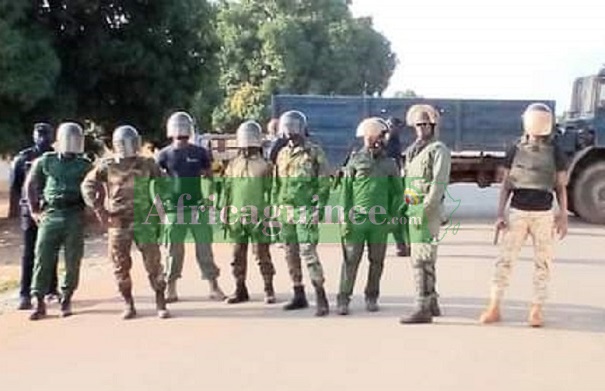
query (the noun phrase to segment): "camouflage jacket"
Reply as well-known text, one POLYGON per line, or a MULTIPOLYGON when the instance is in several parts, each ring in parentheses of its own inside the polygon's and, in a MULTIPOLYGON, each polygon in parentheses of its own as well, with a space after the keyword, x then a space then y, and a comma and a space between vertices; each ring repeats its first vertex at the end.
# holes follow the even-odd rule
POLYGON ((406 156, 405 172, 406 194, 421 203, 427 212, 437 212, 444 197, 446 188, 449 183, 451 167, 451 155, 450 151, 445 144, 437 140, 431 140, 420 149, 406 156))
POLYGON ((381 207, 391 216, 395 215, 403 202, 403 186, 395 160, 384 153, 374 157, 366 148, 362 149, 352 154, 344 170, 344 184, 342 194, 342 204, 346 211, 355 206, 363 207, 368 212, 375 207, 381 207))
POLYGON ((106 195, 109 202, 109 213, 114 216, 132 217, 135 209, 147 212, 153 201, 151 189, 151 179, 162 177, 161 170, 152 158, 140 157, 118 160, 114 158, 102 158, 87 175, 82 184, 82 195, 86 204, 96 210, 103 209, 106 195))
POLYGON ((297 206, 307 206, 316 204, 325 205, 328 200, 330 188, 330 180, 326 156, 323 149, 318 145, 306 140, 304 145, 294 147, 287 145, 279 151, 276 161, 272 202, 277 204, 297 206))
POLYGON ((224 195, 222 198, 224 201, 223 205, 231 205, 240 209, 245 206, 254 206, 260 211, 264 209, 269 202, 272 178, 273 167, 261 155, 257 155, 249 157, 239 154, 228 163, 224 173, 224 195))

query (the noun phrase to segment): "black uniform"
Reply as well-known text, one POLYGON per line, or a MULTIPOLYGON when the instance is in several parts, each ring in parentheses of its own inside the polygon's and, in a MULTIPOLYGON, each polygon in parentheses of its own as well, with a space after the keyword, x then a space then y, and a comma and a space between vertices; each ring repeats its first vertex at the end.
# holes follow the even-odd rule
MULTIPOLYGON (((11 194, 20 194, 19 207, 20 223, 23 234, 23 241, 24 247, 21 264, 20 298, 29 302, 34 263, 34 252, 38 228, 36 224, 32 219, 28 205, 24 195, 23 186, 27 174, 34 160, 43 154, 46 150, 39 149, 36 145, 22 150, 14 159, 12 165, 11 180, 11 184, 10 188, 11 194)), ((57 273, 55 272, 51 285, 50 293, 57 295, 57 273)))

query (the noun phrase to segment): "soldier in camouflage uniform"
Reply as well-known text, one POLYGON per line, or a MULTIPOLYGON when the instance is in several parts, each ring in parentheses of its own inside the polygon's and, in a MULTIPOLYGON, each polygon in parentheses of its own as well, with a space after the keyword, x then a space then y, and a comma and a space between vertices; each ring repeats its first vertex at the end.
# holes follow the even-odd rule
POLYGON ((415 128, 417 139, 406 154, 405 175, 406 194, 415 193, 414 203, 407 205, 406 214, 408 231, 411 248, 411 257, 415 276, 417 299, 417 307, 412 314, 401 318, 401 323, 405 324, 416 323, 432 323, 432 317, 441 315, 437 301, 435 264, 437 259, 437 251, 438 237, 441 221, 441 203, 444 196, 446 187, 449 182, 451 166, 451 154, 446 145, 438 140, 439 112, 430 105, 414 105, 408 111, 406 118, 407 124, 415 128))
POLYGON ((160 168, 153 159, 139 156, 140 138, 136 128, 125 125, 115 129, 112 140, 114 157, 102 159, 87 175, 81 186, 83 198, 88 206, 94 209, 96 215, 103 225, 108 227, 108 248, 119 290, 125 302, 125 309, 122 315, 123 320, 136 317, 130 272, 132 266, 131 247, 133 240, 141 253, 151 286, 155 293, 157 313, 160 318, 169 318, 164 296, 166 286, 158 240, 157 226, 151 225, 144 225, 139 222, 135 223, 135 210, 146 211, 150 209, 153 203, 150 190, 150 181, 161 176, 160 168), (109 211, 104 208, 106 196, 109 201, 109 211), (142 182, 135 185, 135 180, 142 182))
MULTIPOLYGON (((226 206, 234 206, 239 212, 244 208, 255 208, 258 214, 262 214, 265 209, 269 204, 273 168, 263 157, 261 153, 261 128, 259 124, 253 121, 247 121, 240 125, 237 131, 237 145, 240 150, 237 156, 229 162, 224 173, 225 179, 225 187, 223 200, 226 206)), ((246 285, 247 255, 249 243, 257 260, 264 283, 265 301, 268 305, 276 302, 273 284, 273 278, 275 271, 269 249, 271 237, 263 232, 262 220, 255 221, 250 217, 251 221, 245 222, 246 216, 230 215, 226 226, 234 243, 232 268, 236 283, 235 293, 226 300, 231 304, 249 301, 249 295, 246 285)))
POLYGON ((523 115, 524 136, 506 152, 504 176, 500 193, 496 230, 504 230, 504 236, 492 283, 490 303, 487 309, 480 316, 480 323, 492 323, 500 321, 500 303, 511 274, 512 264, 516 260, 521 247, 528 236, 532 237, 534 249, 534 295, 528 319, 529 326, 540 327, 543 323, 542 307, 547 297, 547 285, 554 256, 554 231, 557 231, 561 239, 566 235, 568 222, 567 211, 567 180, 565 155, 551 137, 554 124, 553 115, 549 107, 539 102, 528 106, 523 115), (553 213, 553 189, 556 193, 559 209, 557 213, 553 213), (507 219, 504 212, 510 197, 510 212, 507 219))
POLYGON ((61 286, 61 317, 71 316, 71 298, 79 283, 80 264, 83 256, 84 246, 84 204, 80 190, 80 184, 91 167, 91 162, 83 156, 84 148, 84 136, 82 126, 72 122, 60 124, 57 130, 57 152, 47 152, 35 161, 26 179, 25 190, 32 218, 39 226, 35 252, 34 274, 31 291, 32 297, 36 298, 37 304, 29 319, 36 320, 46 317, 46 309, 43 297, 48 293, 53 275, 56 269, 57 257, 61 247, 64 246, 65 266, 65 273, 61 286), (42 208, 40 201, 43 196, 42 208))
POLYGON ((296 111, 289 111, 281 115, 279 122, 279 131, 287 138, 288 143, 278 154, 276 164, 272 203, 299 211, 301 207, 305 212, 308 207, 318 208, 319 214, 315 220, 306 216, 297 216, 290 222, 283 210, 281 216, 282 220, 281 239, 285 246, 289 271, 294 287, 294 297, 283 309, 294 310, 308 307, 302 278, 301 259, 305 262, 316 291, 317 305, 316 316, 326 316, 330 311, 324 287, 324 274, 317 252, 317 246, 319 239, 319 226, 316 222, 321 219, 321 214, 328 199, 330 188, 326 158, 322 149, 307 139, 307 120, 303 113, 296 111))
POLYGON ((378 214, 386 214, 390 218, 398 213, 403 201, 403 189, 399 171, 393 159, 387 156, 385 148, 388 126, 382 119, 374 117, 362 121, 357 129, 363 134, 364 148, 352 154, 344 170, 342 202, 345 212, 354 206, 364 208, 355 219, 359 224, 346 219, 344 224, 343 241, 344 261, 342 265, 339 294, 337 298, 339 315, 349 314, 349 303, 353 290, 358 269, 366 242, 368 247, 368 257, 370 264, 365 292, 366 309, 371 312, 379 311, 378 300, 380 284, 386 252, 386 245, 389 228, 386 224, 387 219, 383 216, 378 220, 374 214, 378 208, 382 209, 378 214))

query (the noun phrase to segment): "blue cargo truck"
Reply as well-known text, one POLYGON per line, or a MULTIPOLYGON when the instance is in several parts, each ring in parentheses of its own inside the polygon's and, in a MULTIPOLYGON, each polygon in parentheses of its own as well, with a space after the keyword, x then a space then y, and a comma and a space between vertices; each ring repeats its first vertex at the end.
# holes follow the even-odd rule
MULTIPOLYGON (((482 188, 500 181, 499 169, 507 147, 521 135, 521 116, 526 106, 537 100, 484 100, 405 98, 390 98, 355 96, 275 95, 272 99, 272 116, 276 117, 288 110, 301 110, 307 114, 312 138, 316 139, 325 149, 331 166, 336 169, 341 165, 354 144, 356 126, 364 118, 371 116, 394 117, 404 120, 407 109, 413 104, 428 103, 439 109, 442 119, 440 137, 452 150, 452 167, 451 182, 477 183, 482 188)), ((569 158, 569 209, 587 222, 605 224, 605 69, 595 75, 579 78, 574 82, 571 107, 561 122, 557 124, 556 134, 557 140, 569 158)), ((411 129, 407 129, 399 134, 404 148, 412 142, 414 137, 411 129)), ((555 111, 555 101, 540 100, 550 107, 555 111)))

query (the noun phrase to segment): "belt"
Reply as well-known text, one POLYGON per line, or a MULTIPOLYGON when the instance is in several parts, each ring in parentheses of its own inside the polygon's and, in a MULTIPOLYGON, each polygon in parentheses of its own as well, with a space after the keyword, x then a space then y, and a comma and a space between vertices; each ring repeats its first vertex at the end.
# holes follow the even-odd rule
POLYGON ((81 200, 74 201, 68 200, 53 200, 55 201, 47 202, 45 205, 46 208, 61 209, 65 209, 74 208, 78 207, 83 209, 85 205, 84 204, 81 200))

